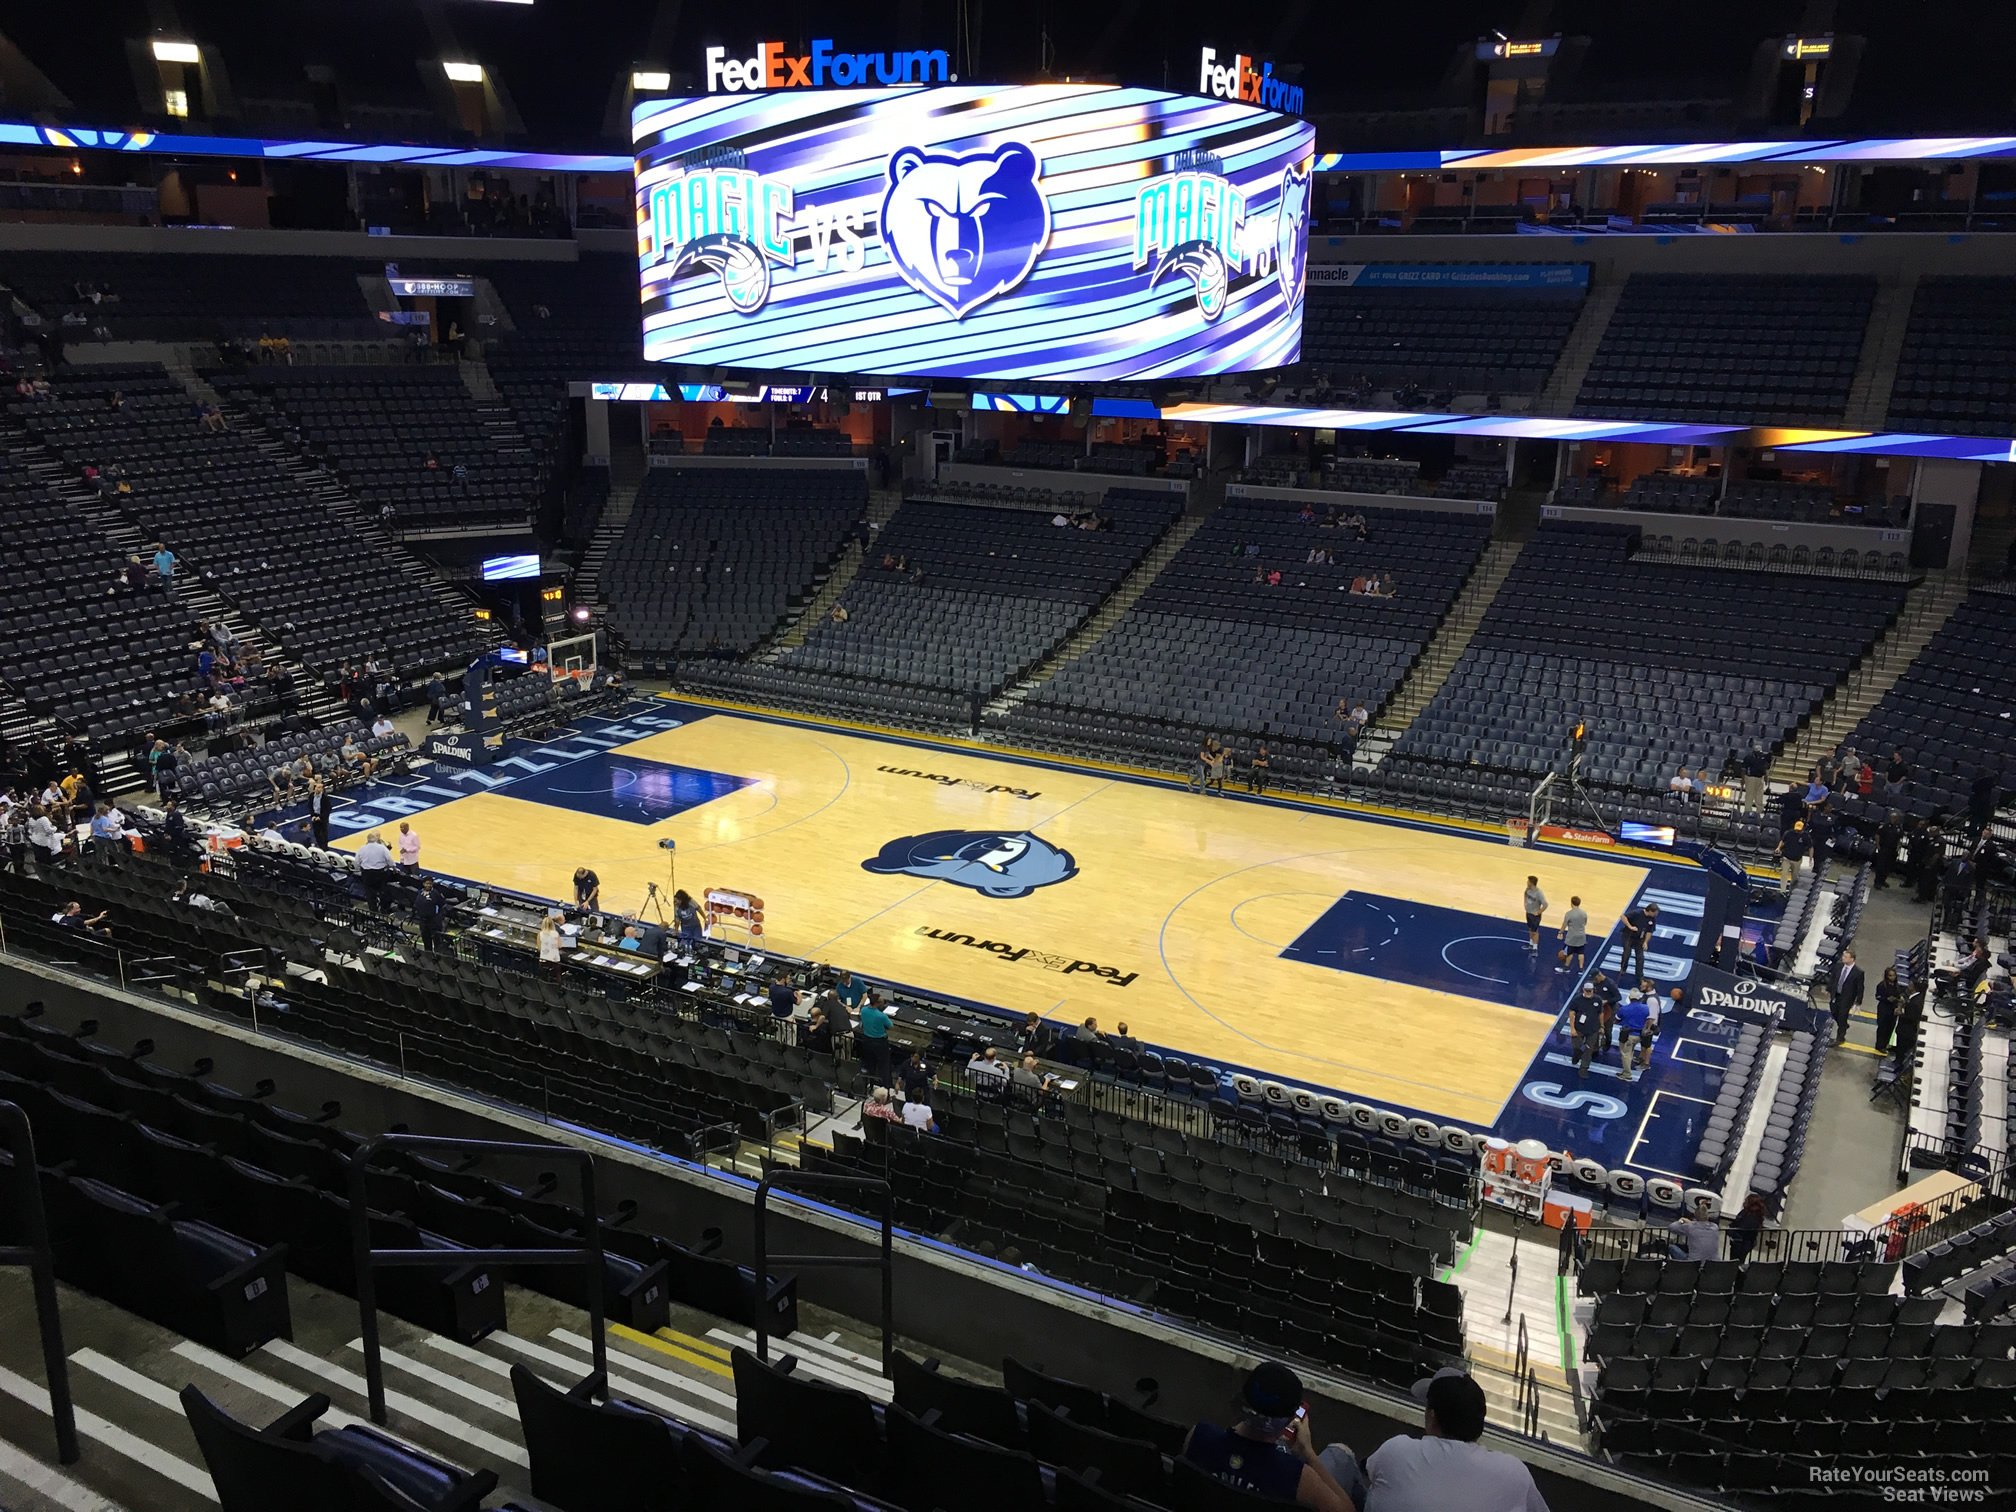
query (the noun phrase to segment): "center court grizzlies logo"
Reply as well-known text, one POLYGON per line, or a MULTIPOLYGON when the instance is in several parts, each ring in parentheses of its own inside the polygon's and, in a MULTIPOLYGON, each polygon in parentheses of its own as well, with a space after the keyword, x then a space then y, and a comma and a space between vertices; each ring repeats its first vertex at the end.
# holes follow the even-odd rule
POLYGON ((968 887, 990 897, 1021 898, 1042 887, 1069 880, 1078 873, 1072 855, 1029 832, 986 832, 953 830, 906 837, 887 843, 878 855, 862 863, 863 869, 873 873, 922 877, 968 887))
POLYGON ((1307 229, 1310 201, 1310 175, 1306 170, 1299 173, 1292 168, 1284 171, 1276 222, 1276 273, 1285 302, 1291 310, 1301 303, 1306 286, 1307 248, 1307 229))
POLYGON ((960 319, 986 302, 1022 284, 1047 244, 1051 228, 1049 209, 1038 184, 1039 162, 1029 146, 1010 142, 991 150, 952 156, 903 147, 889 159, 887 188, 880 215, 880 237, 904 281, 960 319))
POLYGON ((1175 154, 1170 173, 1145 185, 1136 195, 1133 265, 1137 270, 1156 258, 1148 284, 1152 290, 1170 276, 1190 281, 1197 309, 1207 322, 1216 322, 1227 308, 1231 277, 1245 270, 1244 240, 1246 197, 1223 176, 1222 163, 1214 153, 1193 150, 1175 154))

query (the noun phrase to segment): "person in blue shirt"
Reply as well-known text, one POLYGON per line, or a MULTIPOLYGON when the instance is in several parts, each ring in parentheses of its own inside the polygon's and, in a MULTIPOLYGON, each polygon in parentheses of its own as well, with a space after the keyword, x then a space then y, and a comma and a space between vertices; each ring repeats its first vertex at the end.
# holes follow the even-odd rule
POLYGON ((887 995, 877 992, 865 999, 860 1009, 856 1028, 859 1059, 871 1085, 886 1084, 890 1069, 888 1034, 891 1020, 887 1011, 887 995))
POLYGON ((1301 1380, 1287 1366, 1265 1361, 1250 1373, 1236 1408, 1237 1420, 1230 1428, 1200 1421, 1192 1427, 1181 1456, 1215 1481, 1270 1500, 1312 1508, 1319 1512, 1357 1512, 1364 1477, 1348 1447, 1336 1443, 1320 1451, 1314 1447, 1301 1380))
POLYGON ((90 822, 89 833, 94 849, 107 864, 116 864, 117 852, 124 848, 124 828, 120 818, 108 803, 100 802, 90 822))
POLYGON ((691 896, 682 888, 674 893, 674 919, 680 941, 687 946, 696 946, 703 937, 703 929, 700 911, 691 896))
POLYGON ((834 989, 840 1000, 851 1013, 858 1012, 863 1001, 868 995, 866 984, 855 977, 851 972, 843 971, 834 989))
POLYGON ((1632 988, 1616 1010, 1615 1018, 1619 1031, 1619 1050, 1623 1081, 1628 1084, 1635 1080, 1636 1069, 1649 1068, 1652 1047, 1651 1036, 1646 1030, 1652 1011, 1638 988, 1632 988))
POLYGON ((1809 773, 1809 784, 1802 800, 1808 811, 1826 802, 1830 794, 1830 788, 1823 778, 1823 774, 1817 768, 1809 773))
POLYGON ((178 558, 163 544, 157 543, 155 547, 152 560, 156 575, 160 583, 164 586, 171 584, 178 558))

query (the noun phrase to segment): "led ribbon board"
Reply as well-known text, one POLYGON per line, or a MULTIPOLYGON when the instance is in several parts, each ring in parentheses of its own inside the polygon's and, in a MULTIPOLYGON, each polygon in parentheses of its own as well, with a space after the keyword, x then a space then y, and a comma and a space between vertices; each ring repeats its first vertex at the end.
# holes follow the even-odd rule
POLYGON ((644 354, 648 359, 750 369, 1085 381, 1184 377, 1277 367, 1299 359, 1314 130, 1296 118, 1244 104, 1113 85, 960 86, 791 92, 646 101, 633 114, 644 354))

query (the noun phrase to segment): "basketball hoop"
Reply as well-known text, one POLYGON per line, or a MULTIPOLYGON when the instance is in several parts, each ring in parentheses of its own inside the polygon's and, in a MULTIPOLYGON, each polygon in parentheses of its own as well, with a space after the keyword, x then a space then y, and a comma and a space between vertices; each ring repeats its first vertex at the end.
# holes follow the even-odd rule
POLYGON ((1514 846, 1525 846, 1529 830, 1529 823, 1526 819, 1513 816, 1505 820, 1507 843, 1514 846))

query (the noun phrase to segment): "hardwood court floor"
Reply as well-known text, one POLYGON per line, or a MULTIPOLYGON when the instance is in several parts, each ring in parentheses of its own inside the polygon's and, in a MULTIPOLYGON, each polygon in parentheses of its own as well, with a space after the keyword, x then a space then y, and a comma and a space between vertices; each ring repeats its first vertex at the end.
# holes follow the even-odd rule
POLYGON ((924 989, 1076 1024, 1092 1014, 1108 1032, 1122 1020, 1142 1042, 1464 1122, 1491 1124, 1535 1054, 1574 978, 1531 967, 1525 1002, 1509 1002, 1495 967, 1461 952, 1521 952, 1524 877, 1538 870, 1556 923, 1570 895, 1580 893, 1599 943, 1647 875, 1639 865, 1542 852, 1396 824, 1199 795, 1118 779, 714 712, 557 774, 445 802, 413 817, 428 869, 543 897, 570 897, 573 868, 586 863, 602 877, 604 908, 635 912, 650 882, 669 883, 662 837, 677 838, 676 883, 697 896, 710 885, 755 893, 767 904, 767 941, 778 949, 924 989), (863 868, 885 854, 927 873, 943 869, 1022 896, 993 896, 950 877, 863 868), (636 793, 681 790, 695 805, 657 820, 636 793), (891 844, 927 834, 941 837, 917 848, 891 844), (1476 981, 1478 995, 1446 990, 1476 981))

